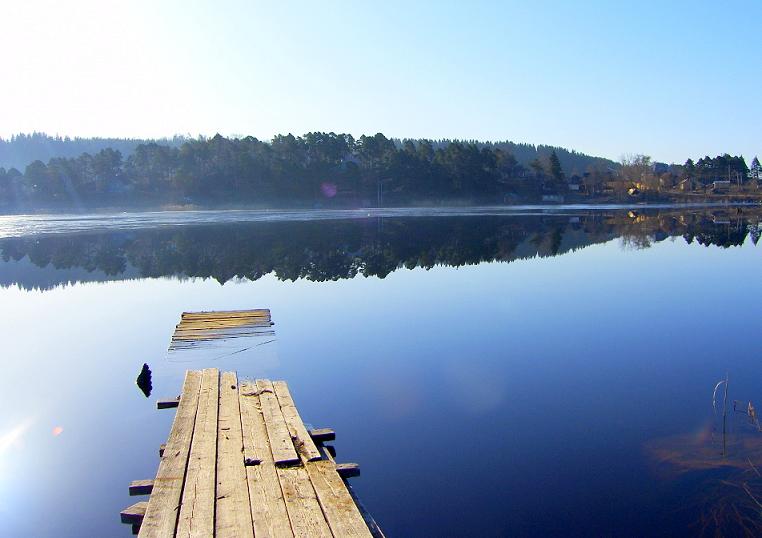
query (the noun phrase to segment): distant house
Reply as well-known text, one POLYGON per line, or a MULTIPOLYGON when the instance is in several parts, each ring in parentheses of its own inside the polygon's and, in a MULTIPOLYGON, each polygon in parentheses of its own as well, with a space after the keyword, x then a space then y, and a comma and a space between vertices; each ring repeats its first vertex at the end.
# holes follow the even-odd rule
POLYGON ((652 165, 652 172, 657 175, 663 174, 671 171, 671 167, 667 163, 655 162, 652 165))
POLYGON ((568 184, 568 188, 570 191, 574 191, 579 192, 581 189, 581 178, 577 175, 572 175, 569 179, 568 184))
POLYGON ((544 202, 563 203, 564 199, 563 195, 557 194, 542 194, 541 199, 544 202))
POLYGON ((712 182, 712 190, 717 191, 724 191, 729 189, 732 183, 728 180, 717 180, 712 182))
POLYGON ((677 184, 677 188, 681 191, 695 191, 698 187, 698 182, 693 178, 685 178, 677 184))

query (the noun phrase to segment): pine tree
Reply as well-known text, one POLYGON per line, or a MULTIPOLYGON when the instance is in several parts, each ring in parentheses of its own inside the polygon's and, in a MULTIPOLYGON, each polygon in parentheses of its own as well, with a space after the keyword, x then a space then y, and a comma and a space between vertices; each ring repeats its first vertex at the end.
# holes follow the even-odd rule
POLYGON ((550 156, 549 161, 550 171, 550 175, 559 183, 564 181, 565 177, 563 170, 561 166, 560 161, 555 151, 553 151, 550 156))
POLYGON ((760 163, 759 159, 755 156, 751 164, 750 172, 750 176, 752 179, 759 180, 762 178, 762 166, 760 163))

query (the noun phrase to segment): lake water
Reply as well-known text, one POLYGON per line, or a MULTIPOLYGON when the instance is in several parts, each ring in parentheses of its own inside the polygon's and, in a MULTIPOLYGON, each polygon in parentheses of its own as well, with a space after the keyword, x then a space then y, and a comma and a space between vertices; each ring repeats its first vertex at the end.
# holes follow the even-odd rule
POLYGON ((0 219, 0 399, 0 536, 130 536, 130 527, 119 523, 119 511, 136 500, 127 493, 129 481, 155 476, 159 445, 167 439, 174 411, 156 411, 155 399, 179 394, 185 368, 237 369, 240 377, 286 379, 306 423, 337 430, 337 460, 361 463, 362 475, 351 483, 388 536, 638 536, 753 535, 762 531, 762 434, 747 405, 762 406, 762 353, 759 342, 762 253, 759 209, 534 209, 512 213, 496 211, 349 214, 264 218, 231 213, 73 218, 10 217, 0 219), (270 308, 276 337, 244 353, 211 355, 178 362, 166 350, 182 311, 270 308), (134 382, 146 362, 152 372, 152 393, 147 398, 134 382), (713 389, 727 375, 729 382, 723 434, 723 385, 713 409, 713 389))

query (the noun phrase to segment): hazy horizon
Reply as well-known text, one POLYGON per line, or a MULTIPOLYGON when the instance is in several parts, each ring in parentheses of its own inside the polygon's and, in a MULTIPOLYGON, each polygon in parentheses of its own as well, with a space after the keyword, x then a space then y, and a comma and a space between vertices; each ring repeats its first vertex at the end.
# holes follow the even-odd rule
POLYGON ((616 160, 624 154, 643 153, 663 162, 683 162, 689 157, 727 152, 752 157, 760 152, 754 143, 762 111, 757 95, 762 80, 753 46, 762 4, 736 1, 719 9, 709 2, 615 6, 595 1, 573 6, 550 3, 530 6, 485 2, 467 6, 411 5, 393 2, 380 6, 335 3, 319 7, 304 3, 286 7, 246 2, 189 5, 178 2, 134 2, 113 10, 91 1, 62 4, 34 1, 7 5, 0 45, 9 52, 1 62, 12 83, 0 86, 0 136, 37 131, 75 137, 162 138, 178 133, 244 135, 267 139, 279 133, 342 132, 355 135, 379 133, 401 138, 502 140, 557 146, 616 160))

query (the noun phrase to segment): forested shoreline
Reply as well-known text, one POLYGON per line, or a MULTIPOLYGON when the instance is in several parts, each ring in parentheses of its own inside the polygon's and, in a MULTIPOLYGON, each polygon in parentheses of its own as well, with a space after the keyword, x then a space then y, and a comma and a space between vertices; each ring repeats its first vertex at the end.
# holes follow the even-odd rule
MULTIPOLYGON (((23 170, 0 168, 0 211, 7 213, 46 210, 80 210, 106 208, 217 207, 364 207, 442 204, 490 204, 577 201, 595 202, 634 197, 650 199, 683 193, 696 195, 721 194, 731 191, 743 196, 755 198, 761 169, 756 157, 749 168, 743 157, 725 154, 714 158, 707 157, 678 166, 652 162, 647 156, 637 155, 619 163, 555 147, 502 143, 389 139, 380 133, 355 139, 352 135, 314 132, 302 136, 278 135, 268 142, 249 137, 176 138, 164 143, 122 140, 127 155, 112 146, 70 157, 61 156, 29 163, 23 170)), ((110 143, 111 139, 78 139, 70 143, 88 148, 110 143)), ((47 139, 21 139, 29 148, 47 139)))

